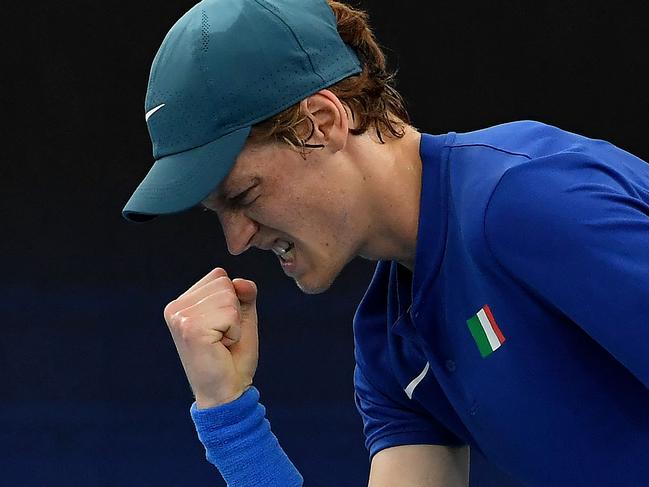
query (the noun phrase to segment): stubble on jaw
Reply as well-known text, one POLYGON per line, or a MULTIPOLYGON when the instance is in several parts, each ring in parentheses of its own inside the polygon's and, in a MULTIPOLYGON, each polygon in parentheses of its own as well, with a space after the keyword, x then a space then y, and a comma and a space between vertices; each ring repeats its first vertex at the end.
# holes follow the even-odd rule
POLYGON ((321 294, 325 292, 331 288, 333 282, 328 283, 327 285, 314 288, 309 288, 302 286, 298 280, 294 279, 295 282, 300 291, 308 295, 314 295, 321 294))

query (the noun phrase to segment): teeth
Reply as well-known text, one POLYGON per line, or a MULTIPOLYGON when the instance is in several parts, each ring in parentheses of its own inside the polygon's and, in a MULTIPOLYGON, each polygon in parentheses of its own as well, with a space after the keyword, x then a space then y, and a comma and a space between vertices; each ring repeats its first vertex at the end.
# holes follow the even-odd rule
POLYGON ((292 251, 294 247, 294 243, 283 240, 277 240, 274 245, 272 249, 274 253, 284 260, 291 260, 293 256, 292 251))

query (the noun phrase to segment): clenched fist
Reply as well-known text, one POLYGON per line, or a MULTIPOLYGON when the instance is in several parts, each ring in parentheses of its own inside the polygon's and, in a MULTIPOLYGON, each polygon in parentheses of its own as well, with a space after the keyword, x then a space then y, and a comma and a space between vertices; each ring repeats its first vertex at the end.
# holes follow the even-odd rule
POLYGON ((215 268, 176 299, 167 304, 164 310, 164 317, 172 336, 184 369, 195 397, 198 409, 204 409, 233 401, 242 395, 251 384, 258 362, 258 339, 256 301, 257 289, 254 282, 242 279, 230 279, 222 268, 215 268))

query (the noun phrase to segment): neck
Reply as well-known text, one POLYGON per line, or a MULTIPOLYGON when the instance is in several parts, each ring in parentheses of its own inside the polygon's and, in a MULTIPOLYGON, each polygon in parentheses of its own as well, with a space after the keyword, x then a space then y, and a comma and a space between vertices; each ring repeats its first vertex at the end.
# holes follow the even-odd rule
POLYGON ((421 134, 411 127, 407 127, 405 135, 399 139, 386 139, 386 145, 371 141, 371 149, 364 146, 365 154, 363 158, 366 163, 364 169, 369 210, 369 218, 370 224, 365 242, 358 255, 373 260, 395 260, 413 272, 416 251, 422 167, 419 149, 421 134))

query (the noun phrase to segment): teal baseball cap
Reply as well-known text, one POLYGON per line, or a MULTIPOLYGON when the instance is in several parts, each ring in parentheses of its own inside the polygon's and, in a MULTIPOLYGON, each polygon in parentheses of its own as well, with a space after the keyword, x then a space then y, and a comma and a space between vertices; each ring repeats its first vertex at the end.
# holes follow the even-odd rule
POLYGON ((169 30, 153 60, 145 100, 145 119, 153 147, 154 163, 121 212, 127 222, 146 223, 159 215, 178 213, 196 206, 212 192, 228 174, 244 145, 253 125, 267 119, 322 89, 363 70, 355 51, 344 42, 338 34, 335 15, 325 0, 203 0, 186 12, 169 30))

